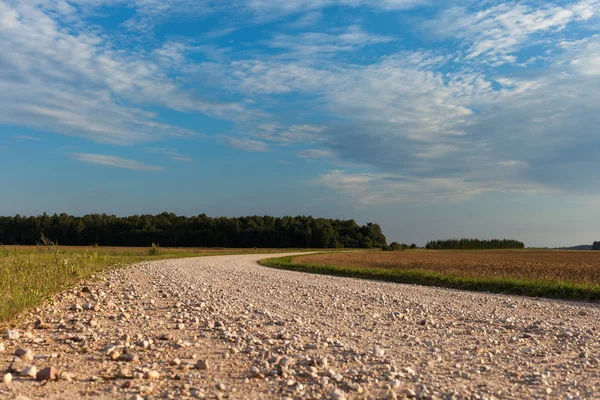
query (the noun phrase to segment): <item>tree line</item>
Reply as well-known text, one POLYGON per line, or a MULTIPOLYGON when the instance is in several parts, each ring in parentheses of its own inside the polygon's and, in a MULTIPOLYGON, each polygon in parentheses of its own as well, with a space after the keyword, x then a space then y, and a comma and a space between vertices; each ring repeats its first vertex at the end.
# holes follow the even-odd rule
POLYGON ((521 249, 525 247, 524 243, 513 239, 494 239, 490 240, 470 239, 462 238, 464 239, 455 239, 431 241, 426 244, 426 249, 440 250, 449 249, 521 249))
POLYGON ((30 245, 37 244, 43 235, 50 240, 61 245, 140 246, 151 246, 153 242, 164 247, 226 247, 249 248, 253 247, 268 248, 374 248, 386 245, 386 238, 383 234, 379 225, 375 223, 359 225, 353 220, 336 220, 303 216, 289 217, 254 216, 230 218, 224 217, 212 218, 204 214, 188 217, 165 212, 157 215, 138 215, 123 217, 104 214, 91 214, 80 217, 66 214, 52 215, 0 217, 0 244, 11 245, 30 245))
POLYGON ((592 250, 600 250, 600 241, 594 241, 592 245, 592 250))

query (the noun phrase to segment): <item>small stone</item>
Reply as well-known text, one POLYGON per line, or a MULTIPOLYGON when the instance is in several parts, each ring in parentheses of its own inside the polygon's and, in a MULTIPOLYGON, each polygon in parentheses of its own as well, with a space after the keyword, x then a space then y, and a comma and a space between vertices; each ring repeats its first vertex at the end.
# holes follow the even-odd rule
POLYGON ((5 350, 5 345, 2 343, 0 343, 0 352, 4 352, 5 350))
POLYGON ((133 376, 132 371, 126 368, 121 368, 118 372, 117 376, 120 378, 129 379, 131 379, 133 376))
POLYGON ((25 355, 26 356, 29 355, 33 359, 32 353, 30 349, 21 348, 17 348, 15 351, 14 355, 20 358, 26 359, 25 355))
POLYGON ((9 340, 18 340, 20 337, 20 335, 18 331, 16 330, 6 330, 3 336, 9 340))
POLYGON ((169 365, 173 366, 177 366, 181 364, 181 360, 177 358, 174 359, 169 362, 169 365))
POLYGON ((182 330, 186 329, 185 328, 185 325, 183 323, 179 323, 177 326, 177 329, 182 330))
POLYGON ((140 394, 145 395, 147 394, 151 394, 153 391, 153 387, 148 385, 141 385, 139 389, 140 394))
POLYGON ((406 397, 411 398, 415 398, 416 396, 416 392, 414 390, 410 389, 406 389, 405 393, 406 397))
POLYGON ((45 323, 40 319, 37 319, 34 324, 34 329, 48 329, 49 327, 49 325, 45 323))
POLYGON ((37 368, 34 366, 29 366, 20 371, 19 375, 20 374, 22 376, 28 376, 34 378, 36 377, 37 373, 37 368))
POLYGON ((159 379, 160 375, 159 372, 155 371, 156 370, 150 370, 152 371, 148 371, 145 376, 146 376, 147 379, 159 379))
POLYGON ((218 383, 216 386, 217 390, 224 391, 226 390, 226 385, 222 383, 218 383))
POLYGON ((372 350, 373 355, 380 358, 384 356, 385 354, 385 350, 378 346, 375 346, 372 350))
POLYGON ((141 395, 137 394, 133 395, 130 399, 131 400, 144 400, 144 399, 141 395))
POLYGON ((279 361, 279 365, 285 367, 287 367, 293 364, 294 363, 294 359, 289 357, 284 357, 279 361))
POLYGON ((39 381, 49 381, 58 380, 59 376, 59 372, 53 367, 49 367, 41 370, 36 374, 36 380, 39 381))
POLYGON ((60 379, 66 381, 71 382, 73 378, 73 374, 71 373, 65 372, 61 372, 60 375, 60 379))
POLYGON ((208 360, 204 359, 203 359, 201 360, 200 360, 196 363, 195 368, 201 370, 208 370, 210 367, 208 360))
POLYGON ((334 400, 346 400, 346 396, 344 392, 337 388, 335 389, 334 389, 331 395, 331 399, 334 400))
POLYGON ((130 362, 136 362, 140 359, 139 358, 137 355, 138 354, 127 353, 129 354, 124 354, 119 356, 117 360, 119 361, 130 362))
POLYGON ((12 375, 11 373, 7 373, 3 376, 3 380, 4 384, 10 384, 12 381, 12 375))

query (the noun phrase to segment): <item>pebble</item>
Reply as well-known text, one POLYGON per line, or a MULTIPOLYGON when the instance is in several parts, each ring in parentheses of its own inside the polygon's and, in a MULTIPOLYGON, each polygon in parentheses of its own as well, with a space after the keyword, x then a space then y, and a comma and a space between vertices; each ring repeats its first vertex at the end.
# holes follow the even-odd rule
POLYGON ((20 358, 25 359, 29 358, 26 356, 29 356, 31 361, 33 358, 32 351, 29 349, 21 348, 17 348, 15 351, 14 355, 20 358))
POLYGON ((201 370, 208 370, 210 367, 209 361, 205 359, 200 359, 202 360, 198 360, 195 366, 196 369, 201 370))
POLYGON ((346 400, 346 396, 344 392, 337 388, 333 390, 331 394, 331 400, 346 400))
POLYGON ((36 380, 39 381, 49 381, 58 380, 58 379, 60 375, 58 371, 53 367, 47 367, 37 372, 36 376, 36 380))
POLYGON ((159 379, 160 377, 160 373, 155 370, 151 370, 146 373, 145 376, 148 379, 159 379))
POLYGON ((385 354, 385 350, 378 346, 375 346, 372 350, 373 355, 380 358, 384 356, 385 354))
POLYGON ((11 383, 13 378, 11 373, 6 373, 3 377, 3 383, 5 384, 9 384, 11 383))
POLYGON ((4 332, 4 337, 9 340, 17 340, 19 339, 21 335, 20 334, 17 330, 8 330, 4 332))
POLYGON ((34 378, 36 377, 38 370, 37 372, 37 367, 33 366, 29 366, 20 371, 19 375, 22 376, 26 376, 34 378))
POLYGON ((117 360, 119 361, 128 362, 136 362, 140 359, 139 358, 137 354, 127 353, 129 354, 123 354, 119 356, 117 360))

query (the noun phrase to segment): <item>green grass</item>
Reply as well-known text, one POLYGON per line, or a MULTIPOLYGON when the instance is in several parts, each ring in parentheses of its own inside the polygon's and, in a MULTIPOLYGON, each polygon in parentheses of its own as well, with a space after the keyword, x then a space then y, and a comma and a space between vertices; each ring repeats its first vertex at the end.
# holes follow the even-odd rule
POLYGON ((239 254, 250 254, 280 252, 288 251, 290 249, 201 249, 161 248, 154 246, 149 248, 83 247, 64 247, 51 245, 44 246, 0 246, 0 327, 8 324, 23 311, 35 307, 55 294, 63 291, 84 280, 91 280, 101 273, 130 264, 143 261, 177 258, 239 254))
POLYGON ((310 273, 340 276, 400 283, 442 287, 467 290, 520 295, 524 296, 593 301, 600 299, 600 285, 589 285, 558 281, 542 281, 507 278, 479 278, 459 276, 415 269, 391 269, 369 268, 346 267, 331 265, 298 264, 292 262, 294 256, 277 258, 265 259, 258 261, 261 265, 283 269, 310 273))

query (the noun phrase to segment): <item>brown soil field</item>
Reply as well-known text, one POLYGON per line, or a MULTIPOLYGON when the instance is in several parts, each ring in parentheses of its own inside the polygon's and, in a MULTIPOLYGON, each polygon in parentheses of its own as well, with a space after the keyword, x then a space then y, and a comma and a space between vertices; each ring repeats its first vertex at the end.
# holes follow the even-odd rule
POLYGON ((363 268, 416 270, 436 272, 455 276, 481 278, 514 278, 518 279, 554 282, 558 281, 594 285, 600 284, 600 251, 519 250, 487 250, 483 251, 453 250, 412 250, 401 252, 360 252, 312 255, 295 257, 291 264, 308 264, 363 268))

